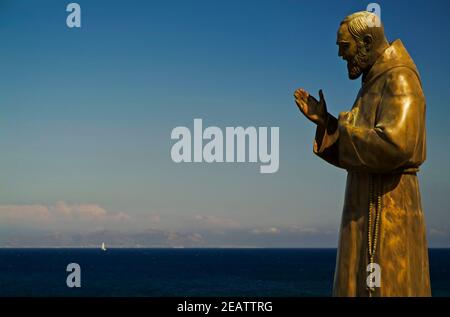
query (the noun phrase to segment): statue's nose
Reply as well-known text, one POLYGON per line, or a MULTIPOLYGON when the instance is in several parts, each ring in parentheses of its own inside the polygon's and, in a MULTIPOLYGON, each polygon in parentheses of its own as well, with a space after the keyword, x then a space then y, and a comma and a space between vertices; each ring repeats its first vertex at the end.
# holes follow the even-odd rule
POLYGON ((338 57, 340 57, 344 60, 346 60, 346 56, 340 47, 338 50, 338 57))

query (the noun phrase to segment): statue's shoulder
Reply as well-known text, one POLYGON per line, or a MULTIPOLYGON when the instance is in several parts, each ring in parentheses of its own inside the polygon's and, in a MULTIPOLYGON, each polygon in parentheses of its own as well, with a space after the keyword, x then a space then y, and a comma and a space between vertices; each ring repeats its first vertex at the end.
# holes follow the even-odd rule
POLYGON ((385 76, 385 92, 397 95, 400 94, 415 94, 422 91, 422 89, 419 75, 416 69, 415 69, 409 65, 398 65, 386 71, 385 76))

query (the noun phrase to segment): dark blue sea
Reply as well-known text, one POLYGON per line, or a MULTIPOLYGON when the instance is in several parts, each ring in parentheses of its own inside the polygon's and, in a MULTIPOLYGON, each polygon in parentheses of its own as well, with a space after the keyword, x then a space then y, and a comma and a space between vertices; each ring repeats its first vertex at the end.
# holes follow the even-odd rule
MULTIPOLYGON (((330 296, 331 292, 336 253, 336 249, 110 249, 105 252, 98 249, 0 249, 0 296, 176 296, 312 296, 330 296), (67 275, 66 268, 69 263, 78 263, 81 268, 81 288, 68 288, 66 284, 67 275)), ((432 290, 434 296, 450 296, 450 249, 429 249, 432 290)))

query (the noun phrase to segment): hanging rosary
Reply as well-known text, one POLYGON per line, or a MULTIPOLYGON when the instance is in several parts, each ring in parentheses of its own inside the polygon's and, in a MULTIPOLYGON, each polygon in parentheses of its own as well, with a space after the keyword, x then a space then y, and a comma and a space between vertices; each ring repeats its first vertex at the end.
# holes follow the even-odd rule
MULTIPOLYGON (((381 200, 381 190, 379 186, 375 187, 375 176, 370 174, 369 179, 369 203, 368 226, 368 251, 369 265, 374 263, 374 259, 377 248, 377 244, 379 236, 379 227, 381 211, 382 207, 381 200), (375 224, 373 223, 375 220, 375 224)), ((372 297, 372 293, 375 291, 375 287, 368 287, 369 297, 372 297)))

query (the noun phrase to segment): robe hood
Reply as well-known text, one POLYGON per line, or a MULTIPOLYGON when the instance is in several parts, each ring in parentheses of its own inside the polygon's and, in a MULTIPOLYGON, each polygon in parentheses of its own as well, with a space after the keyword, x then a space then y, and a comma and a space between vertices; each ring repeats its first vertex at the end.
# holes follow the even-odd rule
POLYGON ((363 86, 366 85, 384 73, 393 68, 400 67, 407 67, 414 71, 419 79, 419 73, 416 66, 403 44, 401 40, 398 39, 391 43, 389 47, 385 50, 372 66, 370 70, 367 74, 363 82, 363 86))

